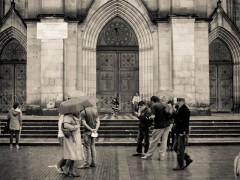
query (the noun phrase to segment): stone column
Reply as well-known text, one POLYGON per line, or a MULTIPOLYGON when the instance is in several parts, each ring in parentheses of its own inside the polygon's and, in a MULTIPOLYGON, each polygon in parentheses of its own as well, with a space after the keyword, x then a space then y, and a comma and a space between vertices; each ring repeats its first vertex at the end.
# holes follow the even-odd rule
POLYGON ((41 40, 38 40, 36 36, 37 27, 37 23, 35 22, 27 22, 27 77, 26 75, 27 81, 27 90, 27 104, 33 104, 38 105, 40 104, 41 94, 41 40))
MULTIPOLYGON (((52 39, 50 37, 46 39, 41 39, 41 104, 44 108, 48 102, 52 100, 57 101, 63 101, 63 87, 64 72, 63 68, 64 62, 64 55, 63 40, 62 38, 52 39)), ((46 23, 53 22, 51 23, 60 22, 64 22, 64 20, 63 19, 45 18, 47 19, 43 19, 40 21, 46 23)))
POLYGON ((194 25, 195 19, 191 18, 174 17, 171 19, 172 29, 172 47, 173 69, 173 87, 174 91, 185 92, 183 93, 188 93, 194 96, 196 88, 195 85, 195 44, 194 37, 195 39, 194 29, 194 25))

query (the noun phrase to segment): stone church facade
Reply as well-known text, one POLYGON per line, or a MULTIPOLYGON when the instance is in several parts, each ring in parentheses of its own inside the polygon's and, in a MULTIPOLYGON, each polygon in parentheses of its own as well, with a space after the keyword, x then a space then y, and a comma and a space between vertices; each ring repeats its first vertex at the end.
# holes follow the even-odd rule
POLYGON ((54 100, 61 102, 73 93, 86 94, 99 99, 98 108, 100 112, 108 112, 111 106, 111 101, 115 96, 120 100, 120 112, 131 112, 131 100, 134 94, 139 91, 141 98, 148 100, 151 96, 160 92, 177 92, 190 95, 192 104, 198 107, 208 107, 215 112, 229 112, 239 110, 240 104, 240 0, 234 0, 102 0, 17 0, 13 1, 7 0, 0 0, 0 98, 2 110, 9 108, 12 102, 19 101, 24 109, 25 104, 46 106, 49 101, 54 100), (67 29, 64 35, 64 28, 56 34, 48 34, 51 28, 40 31, 40 25, 52 25, 52 30, 59 25, 67 29))

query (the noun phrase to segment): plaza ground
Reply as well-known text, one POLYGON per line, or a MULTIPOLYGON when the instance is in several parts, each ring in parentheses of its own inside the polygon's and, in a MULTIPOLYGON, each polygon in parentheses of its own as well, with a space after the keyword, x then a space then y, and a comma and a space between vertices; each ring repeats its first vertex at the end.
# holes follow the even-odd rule
MULTIPOLYGON (((188 151, 194 161, 186 170, 180 171, 173 171, 172 168, 176 166, 176 152, 168 151, 164 161, 158 161, 158 148, 151 160, 141 160, 140 157, 136 157, 132 156, 136 148, 133 146, 97 146, 97 167, 89 169, 76 169, 76 172, 82 176, 73 179, 92 180, 210 180, 214 179, 219 180, 230 180, 234 179, 233 164, 235 158, 239 152, 240 147, 236 145, 234 146, 189 146, 188 151)), ((71 179, 58 173, 54 167, 51 167, 56 164, 61 157, 61 153, 60 146, 21 146, 18 151, 15 147, 9 150, 9 146, 0 146, 0 180, 36 180, 71 179)), ((76 161, 75 166, 76 167, 84 163, 81 161, 76 161)))

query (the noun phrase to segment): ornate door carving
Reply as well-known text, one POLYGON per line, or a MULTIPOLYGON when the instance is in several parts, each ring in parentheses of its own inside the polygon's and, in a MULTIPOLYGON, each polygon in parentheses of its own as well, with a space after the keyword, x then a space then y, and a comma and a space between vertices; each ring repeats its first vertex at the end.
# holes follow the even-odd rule
POLYGON ((119 17, 116 17, 106 24, 102 30, 99 36, 97 50, 97 96, 100 101, 98 104, 98 112, 107 112, 111 111, 111 102, 113 98, 117 97, 119 101, 120 105, 120 112, 131 112, 132 110, 131 100, 135 93, 139 91, 139 77, 138 52, 138 48, 137 39, 134 32, 130 26, 124 20, 119 17))
POLYGON ((98 103, 98 108, 100 112, 109 112, 111 109, 111 102, 113 98, 117 97, 119 101, 120 105, 120 112, 131 112, 132 110, 131 100, 134 95, 138 90, 139 86, 138 71, 138 53, 129 51, 130 52, 124 51, 99 51, 97 55, 97 96, 100 100, 100 103, 98 103))
POLYGON ((25 109, 26 99, 26 52, 22 45, 16 40, 15 39, 11 41, 10 41, 3 50, 1 54, 0 61, 0 85, 1 83, 0 90, 0 110, 3 111, 8 111, 9 108, 11 108, 13 103, 15 102, 19 102, 20 106, 20 107, 23 111, 25 109))
POLYGON ((219 112, 228 112, 232 110, 233 102, 233 98, 232 94, 233 90, 233 68, 231 60, 231 55, 228 49, 224 43, 220 40, 216 39, 210 45, 210 106, 212 111, 219 112))

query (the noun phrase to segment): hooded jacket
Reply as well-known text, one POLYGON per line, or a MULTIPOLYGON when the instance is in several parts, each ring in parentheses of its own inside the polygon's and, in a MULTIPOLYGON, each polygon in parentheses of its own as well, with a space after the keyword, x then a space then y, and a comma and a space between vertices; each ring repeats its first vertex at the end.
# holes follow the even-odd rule
POLYGON ((9 125, 10 130, 20 130, 22 122, 22 113, 20 109, 15 109, 11 108, 8 113, 8 119, 10 120, 9 125))

